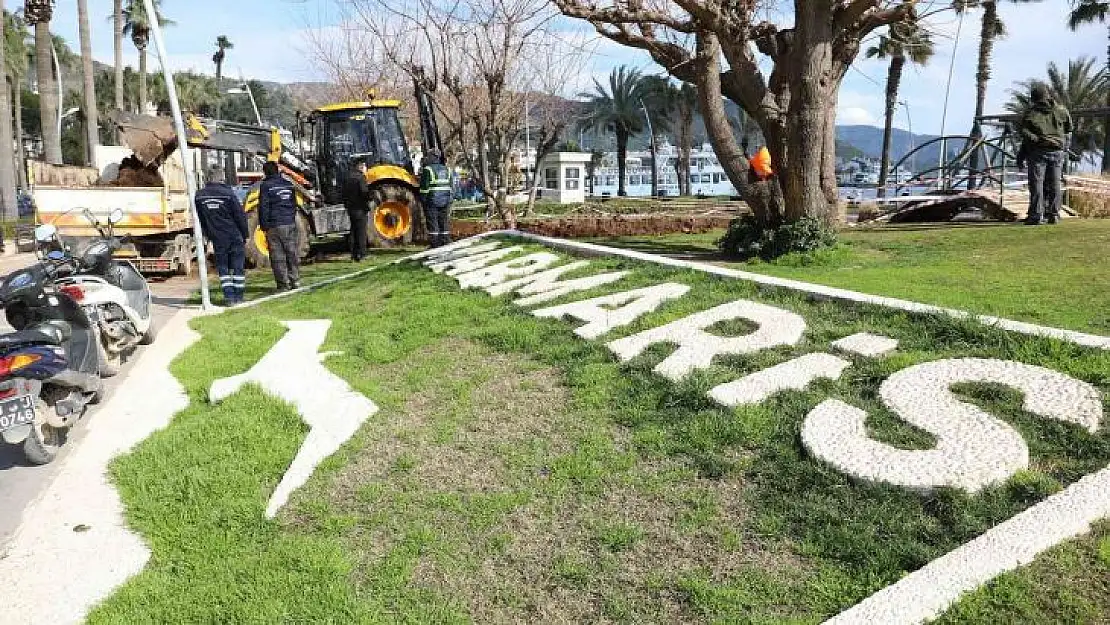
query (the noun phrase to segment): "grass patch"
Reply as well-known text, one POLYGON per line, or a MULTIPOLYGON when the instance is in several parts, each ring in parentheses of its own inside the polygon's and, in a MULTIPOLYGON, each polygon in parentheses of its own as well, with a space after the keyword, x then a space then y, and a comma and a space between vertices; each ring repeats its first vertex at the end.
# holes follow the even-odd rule
MULTIPOLYGON (((869 410, 875 436, 907 448, 928 447, 933 440, 884 410, 877 399, 878 384, 893 372, 913 364, 949 357, 994 357, 1048 366, 1108 390, 1109 354, 1047 339, 1014 335, 966 321, 806 299, 796 292, 757 289, 753 284, 615 259, 591 260, 590 273, 629 268, 634 273, 621 283, 563 298, 553 304, 671 281, 692 286, 689 294, 605 338, 624 336, 742 297, 794 310, 809 322, 799 346, 722 359, 678 384, 665 383, 650 371, 670 348, 654 349, 623 365, 599 342, 575 338, 571 323, 535 319, 508 301, 458 289, 453 280, 412 265, 394 266, 315 292, 194 322, 204 338, 173 365, 194 403, 170 425, 112 466, 132 525, 150 541, 155 555, 145 571, 92 613, 91 622, 820 622, 1110 461, 1110 434, 1037 419, 1022 411, 1017 395, 989 385, 967 385, 956 390, 1018 428, 1030 445, 1030 470, 974 496, 943 489, 928 496, 855 481, 806 455, 797 439, 805 413, 830 396, 869 410), (343 350, 326 365, 382 407, 353 440, 326 462, 275 521, 262 520, 266 500, 305 435, 291 408, 250 388, 217 406, 206 405, 206 390, 214 379, 245 371, 280 338, 281 319, 333 319, 325 350, 343 350), (761 406, 730 410, 714 404, 705 393, 717 384, 828 346, 832 340, 866 330, 900 339, 900 352, 886 359, 857 359, 842 379, 777 395, 761 406)), ((1060 560, 1094 602, 1105 564, 1105 533, 1090 538, 1089 557, 1060 560)), ((990 587, 969 622, 994 623, 1002 592, 990 587)), ((1057 569, 1019 570, 1033 589, 1054 584, 1057 569)), ((1045 603, 1043 623, 1079 613, 1045 603)))
MULTIPOLYGON (((1105 253, 1110 243, 1110 220, 1069 220, 1052 228, 1031 228, 1014 225, 938 226, 924 224, 843 230, 839 247, 808 255, 789 255, 774 262, 726 263, 739 269, 1020 320, 1094 333, 1110 334, 1110 270, 1105 253)), ((596 239, 600 244, 716 261, 715 242, 724 231, 702 234, 596 239)))

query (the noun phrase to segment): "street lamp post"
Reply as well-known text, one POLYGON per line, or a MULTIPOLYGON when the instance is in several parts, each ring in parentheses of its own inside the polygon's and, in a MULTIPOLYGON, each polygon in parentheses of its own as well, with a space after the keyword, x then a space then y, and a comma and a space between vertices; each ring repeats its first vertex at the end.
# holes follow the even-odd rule
POLYGON ((195 203, 196 188, 197 180, 194 175, 192 161, 188 157, 188 149, 187 136, 172 71, 170 67, 159 20, 153 18, 159 14, 155 10, 153 0, 143 0, 147 15, 152 17, 150 26, 166 84, 167 92, 178 140, 178 146, 184 171, 189 204, 192 215, 202 302, 202 308, 207 310, 212 308, 208 280, 204 237, 195 203))
POLYGON ((916 168, 915 138, 912 126, 912 119, 910 111, 910 104, 906 101, 900 101, 897 103, 904 108, 906 114, 910 139, 910 147, 911 161, 910 165, 912 173, 915 177, 917 173, 916 168))
POLYGON ((652 198, 658 197, 658 169, 657 164, 658 157, 657 152, 655 135, 653 131, 650 115, 648 110, 641 97, 640 103, 644 113, 650 138, 650 144, 652 156, 652 198))

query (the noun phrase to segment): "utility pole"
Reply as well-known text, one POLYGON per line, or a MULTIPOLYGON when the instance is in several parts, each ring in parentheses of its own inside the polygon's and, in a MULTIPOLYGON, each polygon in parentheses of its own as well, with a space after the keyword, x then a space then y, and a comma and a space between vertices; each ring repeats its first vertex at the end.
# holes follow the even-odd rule
MULTIPOLYGON (((159 19, 151 19, 151 30, 158 54, 164 77, 178 140, 179 151, 185 175, 189 206, 192 213, 194 234, 203 309, 208 310, 212 308, 207 273, 205 243, 198 213, 195 206, 196 180, 192 162, 188 157, 187 135, 185 130, 182 113, 178 99, 172 70, 168 65, 168 58, 159 19)), ((158 16, 152 0, 143 0, 147 16, 158 16)))
POLYGON ((649 112, 641 97, 640 103, 644 113, 647 124, 650 140, 650 146, 652 157, 652 198, 658 197, 658 163, 657 150, 655 134, 653 130, 649 112))

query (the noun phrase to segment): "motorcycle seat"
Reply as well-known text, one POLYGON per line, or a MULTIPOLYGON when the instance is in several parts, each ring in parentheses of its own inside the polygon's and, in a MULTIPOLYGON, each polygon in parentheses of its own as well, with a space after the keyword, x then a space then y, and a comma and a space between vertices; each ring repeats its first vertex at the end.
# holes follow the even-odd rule
POLYGON ((0 350, 37 344, 56 345, 61 345, 64 340, 60 332, 51 328, 45 328, 41 329, 29 329, 0 335, 0 350))

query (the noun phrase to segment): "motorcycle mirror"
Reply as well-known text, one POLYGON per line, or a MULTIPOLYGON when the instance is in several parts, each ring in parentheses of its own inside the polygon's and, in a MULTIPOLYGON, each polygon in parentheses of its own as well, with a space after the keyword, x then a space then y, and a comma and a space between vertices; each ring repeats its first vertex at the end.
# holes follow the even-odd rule
POLYGON ((109 223, 114 225, 122 221, 124 216, 124 212, 119 208, 117 208, 112 210, 109 216, 109 223))
POLYGON ((40 242, 48 242, 53 240, 57 234, 57 228, 52 224, 44 224, 37 227, 34 232, 36 240, 40 242))

